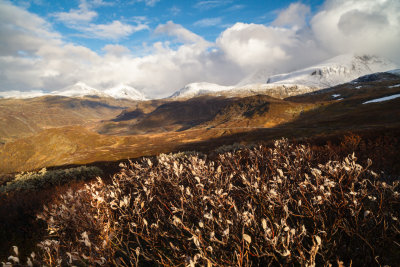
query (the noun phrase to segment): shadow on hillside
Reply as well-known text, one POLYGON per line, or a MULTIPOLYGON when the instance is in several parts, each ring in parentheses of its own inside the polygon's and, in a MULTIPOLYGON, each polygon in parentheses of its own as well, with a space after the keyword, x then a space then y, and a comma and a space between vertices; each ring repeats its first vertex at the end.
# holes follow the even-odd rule
POLYGON ((180 151, 191 150, 209 151, 221 145, 229 145, 235 143, 245 143, 267 142, 278 138, 285 137, 294 140, 342 135, 350 132, 363 134, 361 133, 373 132, 377 134, 384 134, 388 132, 399 132, 400 128, 400 118, 395 114, 400 114, 400 100, 392 101, 389 103, 373 105, 364 105, 358 101, 351 100, 338 102, 322 106, 313 110, 303 112, 291 122, 284 123, 274 127, 255 129, 222 136, 203 141, 189 143, 177 146, 176 150, 180 151))

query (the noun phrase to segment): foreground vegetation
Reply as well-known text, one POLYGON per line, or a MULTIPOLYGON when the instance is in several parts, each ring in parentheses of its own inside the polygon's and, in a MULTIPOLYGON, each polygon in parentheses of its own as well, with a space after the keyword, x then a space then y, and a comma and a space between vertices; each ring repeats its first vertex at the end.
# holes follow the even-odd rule
POLYGON ((0 187, 0 193, 7 193, 19 191, 36 191, 41 190, 45 188, 52 188, 52 187, 70 183, 78 180, 82 181, 86 181, 102 175, 102 171, 96 167, 91 167, 82 166, 78 167, 61 170, 48 171, 44 168, 38 172, 30 172, 22 173, 15 175, 14 179, 8 182, 4 185, 0 187))
MULTIPOLYGON (((99 179, 77 189, 68 191, 45 206, 38 216, 47 226, 47 235, 39 242, 36 254, 29 256, 27 264, 38 265, 133 265, 156 264, 172 266, 181 265, 237 265, 241 266, 260 265, 303 265, 307 266, 324 265, 392 265, 400 260, 400 201, 398 177, 388 172, 380 173, 366 156, 361 154, 359 162, 354 154, 344 152, 364 150, 361 139, 350 135, 338 146, 328 145, 321 147, 291 144, 285 139, 277 140, 272 147, 263 146, 235 149, 223 148, 225 152, 211 157, 197 153, 163 154, 153 159, 147 158, 121 166, 122 170, 109 181, 99 179)), ((390 150, 395 141, 387 143, 382 139, 379 149, 369 154, 376 154, 387 149, 386 154, 397 153, 390 150)), ((22 261, 15 247, 9 259, 10 264, 22 261)), ((377 166, 385 169, 386 165, 378 162, 377 166)))

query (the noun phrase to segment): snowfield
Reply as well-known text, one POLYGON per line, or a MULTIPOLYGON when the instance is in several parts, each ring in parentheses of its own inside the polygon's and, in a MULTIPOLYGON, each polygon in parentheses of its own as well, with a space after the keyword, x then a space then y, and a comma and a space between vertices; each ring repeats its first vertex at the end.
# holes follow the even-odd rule
POLYGON ((386 101, 398 98, 400 97, 400 94, 397 94, 389 96, 376 99, 367 101, 362 104, 365 104, 374 103, 386 101))

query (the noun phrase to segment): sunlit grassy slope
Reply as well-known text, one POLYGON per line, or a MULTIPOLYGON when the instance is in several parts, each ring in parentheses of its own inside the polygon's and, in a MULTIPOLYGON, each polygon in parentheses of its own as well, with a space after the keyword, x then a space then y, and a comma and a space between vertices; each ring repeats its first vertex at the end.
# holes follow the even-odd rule
POLYGON ((0 99, 0 143, 8 142, 18 138, 25 137, 37 133, 43 129, 71 125, 82 125, 105 119, 111 119, 121 113, 121 111, 127 108, 136 106, 137 102, 125 100, 117 100, 109 98, 97 98, 93 97, 77 98, 72 98, 57 96, 46 96, 29 99, 0 99))

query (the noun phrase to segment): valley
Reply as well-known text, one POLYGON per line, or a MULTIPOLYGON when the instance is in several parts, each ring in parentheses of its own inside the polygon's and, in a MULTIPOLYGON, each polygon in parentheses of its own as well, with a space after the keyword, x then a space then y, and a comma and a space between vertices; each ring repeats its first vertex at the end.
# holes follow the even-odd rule
POLYGON ((269 141, 283 136, 293 139, 309 138, 321 135, 331 135, 354 131, 363 131, 399 128, 400 98, 376 103, 366 103, 371 100, 400 93, 400 77, 394 74, 382 73, 375 77, 365 78, 326 89, 281 99, 266 95, 238 96, 231 97, 207 95, 186 99, 171 99, 140 101, 124 100, 116 100, 108 98, 94 98, 44 97, 28 99, 1 99, 2 116, 1 139, 3 144, 0 148, 0 173, 4 174, 35 170, 46 167, 89 164, 97 162, 116 162, 120 160, 187 150, 195 150, 210 151, 218 146, 236 143, 246 144, 269 141))

